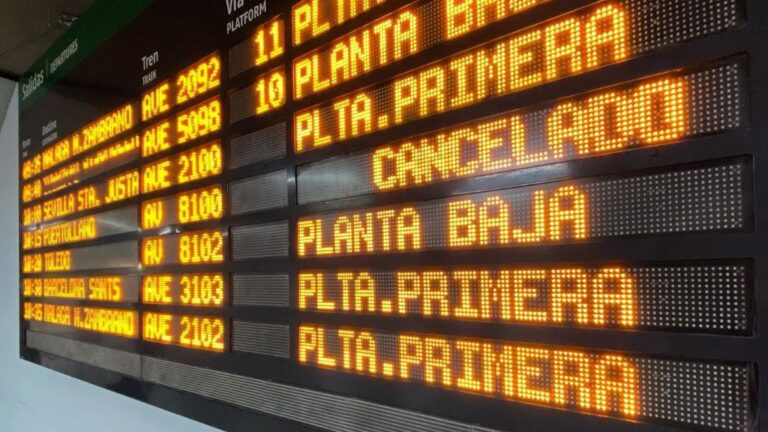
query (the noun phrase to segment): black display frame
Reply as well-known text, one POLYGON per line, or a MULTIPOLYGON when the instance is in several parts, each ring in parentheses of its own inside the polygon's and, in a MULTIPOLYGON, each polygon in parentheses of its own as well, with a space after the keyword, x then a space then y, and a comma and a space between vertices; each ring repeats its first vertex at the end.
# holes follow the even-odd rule
MULTIPOLYGON (((180 232, 288 220, 291 240, 296 238, 295 223, 302 216, 344 209, 365 208, 554 181, 566 171, 569 178, 585 178, 740 157, 750 158, 753 168, 752 210, 755 218, 751 232, 696 234, 609 240, 573 245, 538 246, 499 254, 497 250, 462 252, 431 252, 419 254, 419 265, 500 264, 510 259, 518 263, 599 263, 620 261, 695 263, 710 259, 747 261, 753 270, 755 330, 752 336, 649 332, 475 323, 437 323, 416 318, 400 319, 326 315, 270 308, 227 307, 215 310, 222 317, 286 323, 293 328, 306 317, 313 322, 393 329, 401 328, 560 345, 667 357, 753 364, 752 385, 756 399, 753 426, 768 424, 768 390, 765 364, 768 360, 768 308, 764 287, 768 282, 768 203, 759 198, 768 194, 768 172, 760 168, 768 162, 768 127, 761 116, 768 111, 768 51, 761 43, 768 25, 768 4, 761 0, 746 0, 747 26, 648 53, 622 63, 437 116, 322 149, 294 156, 292 127, 287 127, 286 158, 240 167, 209 180, 178 186, 103 208, 78 214, 75 218, 215 184, 227 187, 232 181, 281 170, 287 171, 289 207, 180 227, 180 232), (295 167, 334 155, 347 154, 463 121, 468 112, 474 118, 638 79, 661 72, 702 64, 740 54, 748 60, 749 92, 744 101, 749 117, 741 129, 661 147, 646 148, 498 174, 490 178, 458 180, 405 190, 300 206, 296 204, 295 167)), ((226 358, 180 348, 91 334, 78 334, 75 339, 190 364, 237 373, 397 406, 404 391, 412 395, 406 408, 469 423, 510 430, 679 431, 680 425, 645 424, 526 404, 510 403, 394 381, 384 381, 303 367, 283 360, 231 352, 226 358)), ((313 428, 156 385, 27 348, 25 339, 28 323, 20 318, 20 355, 24 359, 225 430, 309 430, 313 428)), ((293 104, 289 93, 287 106, 265 116, 243 120, 195 143, 201 144, 220 137, 225 143, 244 133, 284 121, 291 125, 291 113, 388 77, 395 71, 410 69, 509 32, 592 3, 596 0, 575 0, 567 5, 550 2, 520 16, 513 16, 465 37, 428 49, 419 54, 293 104)), ((377 267, 377 257, 348 257, 299 261, 292 246, 288 257, 234 262, 221 266, 195 266, 195 273, 219 269, 226 274, 278 270, 288 272, 294 287, 298 268, 377 267)), ((181 44, 170 39, 155 42, 180 52, 167 65, 167 76, 219 48, 224 66, 228 49, 246 36, 242 31, 223 40, 200 39, 201 44, 181 44)), ((375 17, 410 2, 391 1, 296 48, 288 42, 282 61, 309 52, 375 17)), ((185 11, 181 1, 154 5, 131 25, 137 31, 162 32, 147 30, 171 11, 182 12, 185 19, 168 22, 181 39, 193 32, 183 28, 187 18, 203 26, 199 11, 185 11)), ((52 91, 86 93, 104 109, 125 97, 122 90, 66 79, 55 85, 52 91)), ((230 79, 225 66, 220 96, 231 94, 282 62, 277 59, 230 79)), ((88 180, 93 183, 168 156, 169 152, 106 171, 88 180)), ((268 11, 250 29, 278 15, 290 16, 290 5, 268 0, 268 11)), ((202 313, 199 308, 137 304, 135 310, 180 313, 202 313)), ((386 267, 413 266, 414 256, 407 254, 386 256, 386 267)), ((93 58, 130 43, 130 38, 119 35, 97 51, 93 58)), ((109 241, 132 240, 158 234, 159 230, 109 237, 109 241)), ((188 266, 166 266, 145 271, 151 273, 190 271, 188 266)), ((223 96, 224 118, 228 118, 227 98, 223 96)), ((165 117, 183 111, 187 106, 172 109, 165 117)), ((105 242, 101 239, 76 245, 85 246, 105 242)), ((218 16, 223 14, 225 5, 217 3, 218 16)), ((196 144, 173 149, 173 155, 196 144)), ((291 67, 286 68, 287 82, 291 82, 291 67)), ((22 135, 29 127, 22 118, 22 135)), ((222 23, 212 18, 211 29, 222 23)), ((112 274, 106 270, 87 274, 112 274)), ((93 67, 95 59, 81 67, 93 67)))

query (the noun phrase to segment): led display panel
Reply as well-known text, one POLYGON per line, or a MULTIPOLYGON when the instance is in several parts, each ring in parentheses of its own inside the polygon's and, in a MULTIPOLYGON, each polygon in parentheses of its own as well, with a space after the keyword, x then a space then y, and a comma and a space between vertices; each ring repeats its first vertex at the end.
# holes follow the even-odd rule
POLYGON ((439 431, 760 432, 768 422, 768 306, 764 303, 768 260, 768 182, 763 165, 768 161, 768 51, 764 43, 768 12, 762 0, 230 0, 213 2, 100 0, 21 78, 19 162, 19 348, 23 359, 225 430, 424 432, 439 431))

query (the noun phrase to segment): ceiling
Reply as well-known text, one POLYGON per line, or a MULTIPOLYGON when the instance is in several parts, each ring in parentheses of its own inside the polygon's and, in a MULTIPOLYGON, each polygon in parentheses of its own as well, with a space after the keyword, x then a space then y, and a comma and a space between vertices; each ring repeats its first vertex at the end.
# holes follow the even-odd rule
POLYGON ((64 33, 67 27, 61 23, 62 14, 79 16, 93 4, 95 0, 0 0, 0 77, 16 80, 43 54, 50 45, 64 33))

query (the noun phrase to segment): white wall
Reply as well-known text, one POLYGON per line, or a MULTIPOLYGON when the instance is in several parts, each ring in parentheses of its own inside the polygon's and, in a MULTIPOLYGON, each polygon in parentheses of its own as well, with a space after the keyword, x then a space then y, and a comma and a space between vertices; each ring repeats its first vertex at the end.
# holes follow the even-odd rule
POLYGON ((18 214, 16 205, 18 198, 18 88, 12 97, 5 120, 0 131, 0 432, 36 432, 40 431, 75 432, 138 432, 167 431, 210 432, 214 429, 112 392, 77 380, 21 360, 18 351, 18 313, 19 309, 18 260, 18 214))
POLYGON ((12 81, 0 78, 0 127, 2 127, 8 105, 16 86, 16 83, 12 81))

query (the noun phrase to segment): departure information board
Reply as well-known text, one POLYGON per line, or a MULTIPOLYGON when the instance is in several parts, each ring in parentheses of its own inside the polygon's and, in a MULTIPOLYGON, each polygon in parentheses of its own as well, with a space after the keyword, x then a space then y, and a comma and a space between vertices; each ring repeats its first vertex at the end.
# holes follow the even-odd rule
POLYGON ((768 306, 765 289, 768 283, 768 117, 768 5, 760 0, 256 0, 182 1, 98 1, 20 81, 20 351, 27 360, 225 430, 429 431, 677 431, 756 432, 768 425, 768 306))

